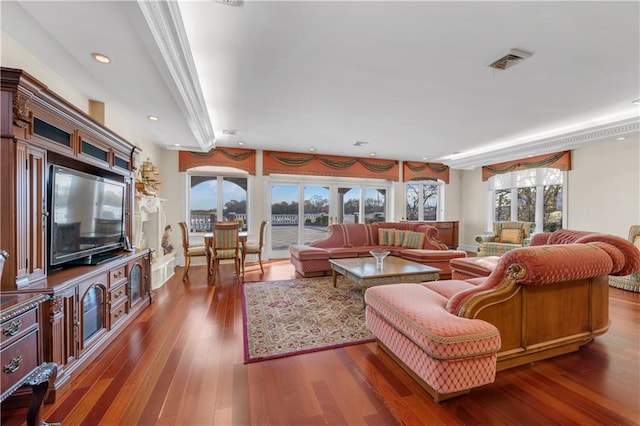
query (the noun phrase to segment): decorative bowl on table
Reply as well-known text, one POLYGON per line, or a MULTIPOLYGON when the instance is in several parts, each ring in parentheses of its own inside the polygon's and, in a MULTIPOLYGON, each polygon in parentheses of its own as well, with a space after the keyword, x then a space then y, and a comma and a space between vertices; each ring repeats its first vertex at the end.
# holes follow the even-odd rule
POLYGON ((387 250, 370 250, 369 252, 376 260, 376 268, 379 269, 383 269, 384 261, 385 257, 389 255, 391 251, 387 250))

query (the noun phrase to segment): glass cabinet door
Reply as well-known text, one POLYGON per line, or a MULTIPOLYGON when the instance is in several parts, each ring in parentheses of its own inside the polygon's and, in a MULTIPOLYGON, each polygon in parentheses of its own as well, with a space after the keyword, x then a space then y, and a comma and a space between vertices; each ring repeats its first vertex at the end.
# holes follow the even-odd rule
POLYGON ((137 301, 141 299, 142 295, 142 273, 140 264, 133 264, 129 272, 129 281, 130 289, 129 293, 130 297, 130 306, 133 306, 137 301))
POLYGON ((105 328, 105 289, 101 286, 95 285, 89 288, 82 299, 82 332, 83 342, 86 343, 91 337, 95 335, 101 330, 105 328))

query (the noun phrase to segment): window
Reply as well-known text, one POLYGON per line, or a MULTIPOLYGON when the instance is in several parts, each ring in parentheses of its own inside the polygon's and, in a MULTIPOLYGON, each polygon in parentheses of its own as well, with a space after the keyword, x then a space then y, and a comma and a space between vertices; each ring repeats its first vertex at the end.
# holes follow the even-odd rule
POLYGON ((407 220, 420 221, 433 221, 437 220, 441 194, 442 182, 434 180, 429 180, 425 181, 413 182, 405 184, 406 203, 405 204, 407 220))
POLYGON ((214 221, 226 221, 241 220, 246 224, 247 214, 247 177, 204 175, 198 175, 192 174, 190 178, 190 191, 189 206, 190 216, 189 220, 191 232, 211 232, 214 221))
POLYGON ((565 189, 564 183, 566 172, 551 168, 539 168, 508 173, 494 176, 489 179, 490 196, 493 202, 493 217, 489 219, 488 230, 492 221, 527 221, 536 223, 536 232, 549 232, 563 228, 564 214, 566 207, 562 201, 566 198, 564 193, 565 189))

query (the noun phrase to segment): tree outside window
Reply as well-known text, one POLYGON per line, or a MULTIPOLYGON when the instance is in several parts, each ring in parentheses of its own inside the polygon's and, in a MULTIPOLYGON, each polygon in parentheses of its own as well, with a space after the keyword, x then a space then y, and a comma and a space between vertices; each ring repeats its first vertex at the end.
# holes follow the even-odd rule
POLYGON ((441 185, 438 181, 432 180, 408 183, 405 186, 405 200, 406 216, 407 220, 420 221, 433 221, 437 220, 438 212, 438 203, 440 195, 440 189, 441 185))

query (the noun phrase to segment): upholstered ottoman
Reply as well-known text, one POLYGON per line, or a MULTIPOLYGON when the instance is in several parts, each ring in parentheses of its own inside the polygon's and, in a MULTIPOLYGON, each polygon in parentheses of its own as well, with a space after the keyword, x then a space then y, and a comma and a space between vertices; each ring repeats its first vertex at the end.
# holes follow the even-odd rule
POLYGON ((329 262, 329 252, 325 249, 307 246, 305 245, 295 245, 290 247, 290 262, 294 265, 296 272, 305 277, 320 276, 326 275, 327 271, 331 271, 331 266, 329 262))
POLYGON ((396 285, 372 287, 365 292, 366 312, 366 325, 376 337, 380 346, 432 395, 437 402, 469 392, 471 388, 491 383, 495 380, 497 353, 501 345, 500 335, 497 328, 486 321, 459 317, 446 310, 447 299, 420 284, 396 284, 396 285))
POLYGON ((485 256, 483 257, 473 257, 452 259, 450 262, 451 274, 451 279, 456 280, 464 280, 479 277, 488 277, 494 269, 500 258, 499 256, 485 256))
POLYGON ((451 278, 450 261, 454 259, 466 258, 467 254, 465 251, 457 250, 439 250, 417 249, 404 249, 400 254, 401 257, 405 259, 435 267, 441 270, 439 277, 441 279, 447 279, 451 278))

